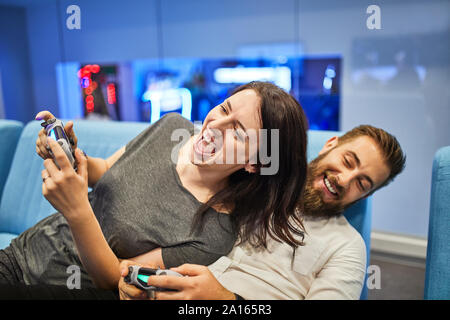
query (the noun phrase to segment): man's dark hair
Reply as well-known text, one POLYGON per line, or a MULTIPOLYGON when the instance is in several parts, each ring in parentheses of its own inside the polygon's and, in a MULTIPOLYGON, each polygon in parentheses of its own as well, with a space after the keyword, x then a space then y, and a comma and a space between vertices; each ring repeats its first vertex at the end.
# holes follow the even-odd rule
POLYGON ((343 144, 362 136, 366 136, 374 140, 379 149, 382 153, 387 165, 390 169, 390 173, 386 181, 377 188, 371 191, 371 195, 377 190, 389 184, 398 174, 402 172, 405 166, 406 158, 397 139, 391 134, 382 129, 374 127, 370 125, 360 125, 347 132, 339 138, 338 144, 343 144))

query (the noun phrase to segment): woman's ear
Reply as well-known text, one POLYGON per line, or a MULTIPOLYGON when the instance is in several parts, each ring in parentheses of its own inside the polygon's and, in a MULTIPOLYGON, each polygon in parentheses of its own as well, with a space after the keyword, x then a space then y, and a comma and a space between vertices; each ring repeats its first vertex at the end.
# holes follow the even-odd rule
POLYGON ((258 164, 253 164, 247 163, 244 168, 248 173, 258 173, 260 170, 260 168, 258 164))
POLYGON ((327 141, 319 153, 319 155, 323 154, 327 152, 337 146, 339 139, 339 137, 335 136, 327 140, 327 141))

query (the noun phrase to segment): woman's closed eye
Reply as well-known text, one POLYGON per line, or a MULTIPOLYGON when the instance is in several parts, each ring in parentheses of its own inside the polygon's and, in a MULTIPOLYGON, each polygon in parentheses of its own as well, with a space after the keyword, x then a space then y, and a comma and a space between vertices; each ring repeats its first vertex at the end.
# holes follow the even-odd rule
POLYGON ((238 128, 234 128, 234 136, 238 138, 241 142, 245 142, 245 138, 241 131, 242 131, 242 130, 238 128))
MULTIPOLYGON (((243 130, 239 128, 234 123, 233 132, 233 136, 243 142, 245 141, 245 135, 241 132, 239 132, 243 130)), ((221 105, 219 106, 222 112, 227 115, 230 113, 224 105, 221 105)))

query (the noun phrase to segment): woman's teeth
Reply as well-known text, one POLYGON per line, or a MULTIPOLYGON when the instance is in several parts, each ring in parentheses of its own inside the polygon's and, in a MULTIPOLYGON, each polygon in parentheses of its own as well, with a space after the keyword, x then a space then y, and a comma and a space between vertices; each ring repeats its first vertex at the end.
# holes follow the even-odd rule
POLYGON ((199 140, 197 144, 197 148, 200 153, 205 154, 210 154, 210 155, 214 154, 215 150, 215 145, 212 143, 210 137, 209 139, 204 136, 202 136, 199 140))
POLYGON ((214 139, 209 133, 205 131, 205 132, 202 137, 203 137, 204 140, 208 143, 213 142, 214 140, 214 139))

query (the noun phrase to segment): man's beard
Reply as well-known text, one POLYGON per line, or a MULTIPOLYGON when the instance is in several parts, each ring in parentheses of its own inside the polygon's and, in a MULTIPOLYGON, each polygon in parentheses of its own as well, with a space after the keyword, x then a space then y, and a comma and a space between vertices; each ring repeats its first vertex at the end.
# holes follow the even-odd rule
MULTIPOLYGON (((315 189, 313 185, 318 176, 322 176, 327 172, 320 164, 321 160, 329 153, 322 154, 309 163, 306 182, 300 207, 302 215, 314 217, 331 217, 340 215, 349 205, 343 205, 339 199, 331 203, 327 203, 323 201, 323 191, 319 189, 315 189)), ((335 181, 334 177, 330 175, 327 175, 327 179, 339 190, 339 198, 343 196, 342 190, 335 181)))

